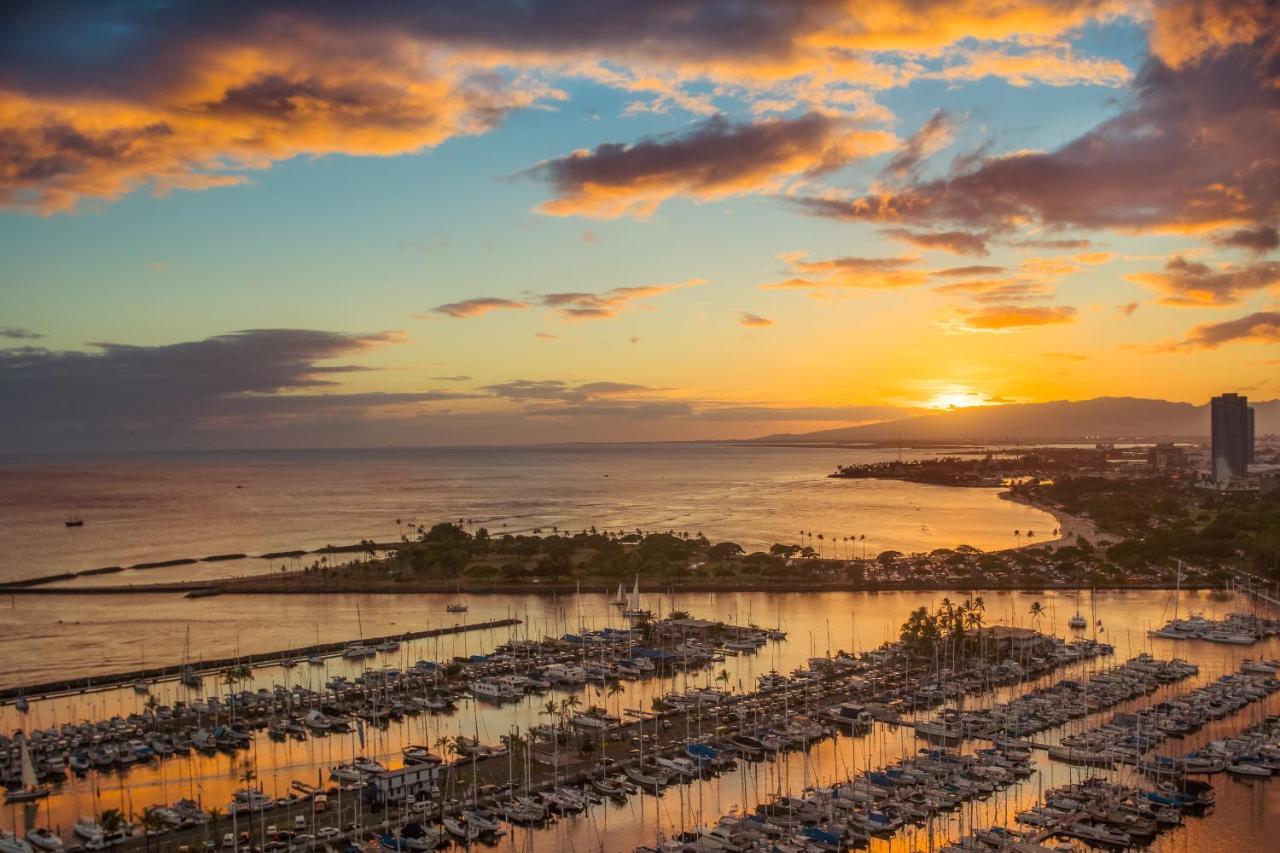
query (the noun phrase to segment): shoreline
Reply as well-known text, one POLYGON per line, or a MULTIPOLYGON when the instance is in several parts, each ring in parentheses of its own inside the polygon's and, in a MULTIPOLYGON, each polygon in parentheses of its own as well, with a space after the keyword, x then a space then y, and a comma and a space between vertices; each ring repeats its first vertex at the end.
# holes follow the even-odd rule
POLYGON ((1033 500, 1005 489, 997 495, 999 499, 1022 505, 1051 515, 1055 520, 1060 534, 1055 538, 1033 542, 1000 550, 1011 551, 1043 546, 1048 546, 1054 550, 1067 545, 1074 545, 1078 536, 1082 536, 1092 545, 1099 547, 1099 534, 1092 522, 1047 504, 1033 500))
MULTIPOLYGON (((241 579, 244 583, 229 583, 225 586, 196 582, 105 587, 11 588, 0 586, 0 594, 45 596, 166 594, 179 593, 194 599, 233 595, 457 595, 546 594, 613 595, 618 579, 610 581, 540 583, 489 582, 472 584, 399 582, 375 586, 365 584, 333 582, 318 586, 302 586, 284 583, 277 577, 241 579)), ((892 584, 839 581, 801 583, 792 577, 772 583, 735 583, 730 585, 712 580, 701 580, 661 586, 661 591, 651 594, 681 593, 828 592, 944 592, 984 590, 1016 592, 1035 592, 1077 589, 1075 583, 1009 583, 988 582, 977 586, 971 583, 910 583, 892 584)), ((1090 585, 1096 590, 1173 590, 1175 585, 1164 582, 1139 583, 1106 582, 1090 585)), ((1213 590, 1213 584, 1184 582, 1180 587, 1185 590, 1213 590)))

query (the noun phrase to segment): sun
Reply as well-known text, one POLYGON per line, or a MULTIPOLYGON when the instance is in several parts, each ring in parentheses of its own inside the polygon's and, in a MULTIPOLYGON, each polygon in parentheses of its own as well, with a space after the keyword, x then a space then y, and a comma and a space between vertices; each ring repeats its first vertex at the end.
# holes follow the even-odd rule
POLYGON ((926 408, 938 410, 942 410, 980 406, 990 404, 985 395, 975 391, 956 391, 952 390, 936 394, 924 404, 926 408))

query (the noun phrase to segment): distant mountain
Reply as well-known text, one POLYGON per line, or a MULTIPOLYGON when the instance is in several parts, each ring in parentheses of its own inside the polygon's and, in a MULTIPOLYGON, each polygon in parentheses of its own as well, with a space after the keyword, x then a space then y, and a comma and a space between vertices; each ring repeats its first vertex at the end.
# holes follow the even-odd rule
MULTIPOLYGON (((992 443, 1008 439, 1154 438, 1203 438, 1209 435, 1209 406, 1129 397, 1105 397, 1080 401, 1063 401, 964 408, 872 424, 797 434, 775 434, 755 440, 760 441, 808 443, 897 441, 978 441, 992 443)), ((1280 400, 1251 403, 1255 411, 1257 435, 1280 431, 1280 400)))

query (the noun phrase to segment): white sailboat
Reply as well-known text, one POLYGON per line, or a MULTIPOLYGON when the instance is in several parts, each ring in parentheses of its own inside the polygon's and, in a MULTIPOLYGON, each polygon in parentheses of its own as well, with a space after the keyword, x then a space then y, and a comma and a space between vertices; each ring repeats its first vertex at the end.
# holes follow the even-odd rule
POLYGON ((616 593, 611 602, 614 607, 625 608, 628 602, 627 597, 624 592, 623 584, 620 582, 616 593))
POLYGON ((640 599, 639 580, 636 574, 633 590, 631 594, 630 600, 622 615, 628 618, 639 619, 649 618, 652 614, 648 611, 641 608, 640 599))
POLYGON ((30 756, 28 745, 25 737, 20 736, 21 789, 6 791, 6 802, 24 802, 40 799, 50 795, 50 787, 46 785, 39 785, 30 756))
POLYGON ((1079 606, 1080 588, 1079 578, 1078 576, 1075 600, 1075 614, 1069 619, 1068 624, 1070 629, 1079 631, 1085 629, 1089 623, 1081 614, 1079 606))

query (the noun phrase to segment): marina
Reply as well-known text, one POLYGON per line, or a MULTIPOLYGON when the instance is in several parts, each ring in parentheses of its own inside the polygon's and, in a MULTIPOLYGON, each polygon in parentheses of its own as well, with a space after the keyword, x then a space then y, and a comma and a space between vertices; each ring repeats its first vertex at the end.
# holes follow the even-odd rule
MULTIPOLYGON (((1028 628, 992 630, 990 637, 1020 638, 1004 662, 975 669, 896 657, 891 646, 850 644, 817 654, 821 633, 797 634, 784 606, 774 628, 687 618, 657 620, 642 646, 606 595, 596 604, 574 603, 577 618, 546 621, 535 615, 471 632, 362 641, 372 656, 346 657, 336 642, 322 664, 260 651, 251 671, 207 676, 199 693, 177 681, 159 682, 143 695, 127 679, 90 699, 100 710, 137 708, 90 724, 31 725, 76 697, 27 695, 26 713, 7 705, 6 719, 27 724, 33 764, 51 794, 40 806, 8 803, 20 838, 47 827, 69 847, 85 840, 69 830, 82 818, 118 809, 133 826, 127 845, 170 847, 220 841, 232 822, 262 847, 287 831, 286 847, 319 843, 319 832, 367 833, 424 849, 452 838, 539 849, 578 836, 605 819, 633 845, 700 850, 726 837, 736 845, 792 843, 802 851, 865 843, 875 849, 894 839, 957 841, 1013 808, 1042 806, 1031 786, 1056 784, 1062 773, 1136 774, 1153 784, 1168 781, 1170 760, 1199 768, 1196 755, 1156 755, 1093 766, 1060 763, 1048 751, 1120 714, 1139 713, 1158 731, 1154 708, 1211 706, 1213 684, 1188 691, 1182 683, 1228 675, 1215 660, 1184 664, 1143 651, 1120 663, 1109 661, 1110 645, 1091 640, 1044 639, 1028 628), (899 791, 882 785, 903 772, 915 782, 899 791), (69 745, 78 735, 98 750, 80 755, 69 745), (66 741, 63 776, 57 776, 58 740, 66 741), (167 821, 143 835, 144 816, 167 821), (115 763, 97 764, 108 746, 115 750, 115 763), (581 629, 553 634, 553 624, 581 629)), ((1212 731, 1275 705, 1268 696, 1204 721, 1212 731)), ((1268 684, 1265 659, 1234 660, 1230 678, 1268 684)), ((8 741, 8 773, 20 769, 20 743, 8 741)), ((673 602, 649 595, 644 606, 670 614, 673 602)), ((485 597, 469 602, 485 612, 485 597)), ((374 604, 360 604, 366 621, 374 604)))

